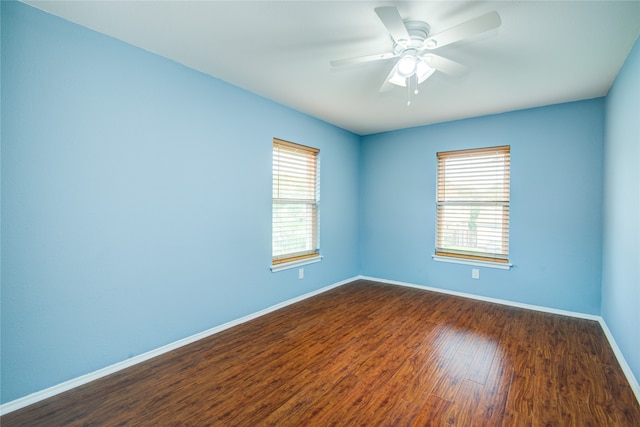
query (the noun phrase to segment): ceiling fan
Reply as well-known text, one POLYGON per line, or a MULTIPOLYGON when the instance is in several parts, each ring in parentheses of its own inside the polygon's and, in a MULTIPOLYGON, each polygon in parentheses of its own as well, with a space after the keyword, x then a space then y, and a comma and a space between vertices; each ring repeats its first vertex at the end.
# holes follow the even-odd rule
POLYGON ((393 48, 391 52, 330 61, 331 66, 336 67, 393 58, 398 58, 379 91, 389 90, 393 85, 407 87, 410 93, 413 88, 414 94, 418 93, 417 87, 435 72, 439 71, 452 76, 461 76, 469 70, 467 66, 432 53, 431 51, 490 30, 498 27, 502 24, 499 14, 493 11, 457 25, 434 35, 430 35, 430 27, 427 23, 420 21, 403 21, 396 7, 392 6, 374 8, 377 15, 389 33, 393 41, 393 48))

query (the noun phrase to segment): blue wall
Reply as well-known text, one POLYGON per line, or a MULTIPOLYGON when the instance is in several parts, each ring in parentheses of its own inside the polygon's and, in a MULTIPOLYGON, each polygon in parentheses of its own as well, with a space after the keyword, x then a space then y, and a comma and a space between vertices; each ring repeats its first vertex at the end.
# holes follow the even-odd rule
POLYGON ((283 301, 357 275, 357 209, 359 137, 162 58, 18 3, 1 1, 2 13, 2 290, 2 403, 109 365, 283 301), (303 281, 291 270, 271 274, 271 149, 273 136, 321 149, 322 245, 323 262, 307 266, 303 281))
POLYGON ((360 262, 362 274, 502 299, 580 312, 598 314, 600 306, 604 99, 595 99, 372 135, 362 138, 360 173, 361 184, 360 262), (514 266, 510 271, 480 268, 480 280, 471 279, 471 266, 433 261, 435 230, 436 152, 499 145, 511 145, 511 188, 510 259, 514 266))
POLYGON ((640 379, 640 41, 636 41, 635 45, 607 97, 606 116, 604 190, 604 227, 602 290, 602 315, 637 379, 640 379))

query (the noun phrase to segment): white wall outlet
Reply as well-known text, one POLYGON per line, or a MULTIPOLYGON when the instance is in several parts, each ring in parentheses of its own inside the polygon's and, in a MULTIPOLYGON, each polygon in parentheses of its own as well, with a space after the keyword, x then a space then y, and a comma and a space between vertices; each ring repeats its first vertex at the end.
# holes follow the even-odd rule
POLYGON ((473 268, 472 271, 472 278, 475 279, 479 279, 479 269, 473 268))
POLYGON ((304 277, 304 268, 299 268, 298 273, 298 277, 299 279, 303 279, 304 277))

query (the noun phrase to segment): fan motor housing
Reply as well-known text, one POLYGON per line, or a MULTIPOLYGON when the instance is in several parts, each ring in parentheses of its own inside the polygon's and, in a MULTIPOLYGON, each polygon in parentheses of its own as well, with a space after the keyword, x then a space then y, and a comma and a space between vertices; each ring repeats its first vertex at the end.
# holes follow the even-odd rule
POLYGON ((429 35, 430 27, 427 23, 420 21, 405 21, 404 23, 410 36, 410 42, 406 45, 400 45, 394 42, 394 53, 399 54, 408 49, 422 49, 424 42, 429 35))

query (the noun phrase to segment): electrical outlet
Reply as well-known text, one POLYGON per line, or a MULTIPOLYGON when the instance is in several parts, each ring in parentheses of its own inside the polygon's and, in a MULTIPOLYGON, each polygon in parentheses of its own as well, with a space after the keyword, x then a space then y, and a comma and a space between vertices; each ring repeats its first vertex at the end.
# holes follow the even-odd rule
POLYGON ((474 268, 473 270, 472 268, 472 278, 475 279, 479 279, 479 269, 474 268))
POLYGON ((304 270, 303 268, 299 268, 298 274, 298 278, 301 279, 305 278, 304 277, 304 270))

